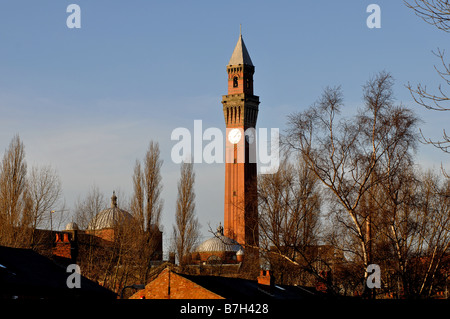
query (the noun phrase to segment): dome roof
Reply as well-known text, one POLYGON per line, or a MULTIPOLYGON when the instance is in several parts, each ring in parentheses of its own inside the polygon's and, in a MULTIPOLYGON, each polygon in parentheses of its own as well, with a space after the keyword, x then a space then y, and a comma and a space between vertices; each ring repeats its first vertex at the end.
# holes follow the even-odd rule
POLYGON ((65 228, 66 231, 77 230, 79 229, 78 225, 74 222, 71 222, 67 224, 65 228))
POLYGON ((91 220, 88 226, 88 230, 96 230, 113 228, 119 224, 129 221, 133 218, 131 214, 117 207, 117 197, 115 196, 115 192, 113 192, 113 196, 111 198, 111 207, 100 212, 91 220))
POLYGON ((234 240, 228 237, 224 236, 223 231, 223 227, 219 226, 216 233, 214 237, 208 239, 202 243, 197 247, 196 252, 237 252, 242 249, 241 245, 240 245, 234 240))

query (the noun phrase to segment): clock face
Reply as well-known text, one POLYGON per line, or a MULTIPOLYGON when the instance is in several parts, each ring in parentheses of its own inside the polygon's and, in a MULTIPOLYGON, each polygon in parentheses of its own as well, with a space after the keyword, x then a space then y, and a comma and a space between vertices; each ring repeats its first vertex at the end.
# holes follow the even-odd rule
POLYGON ((228 134, 228 139, 232 144, 236 144, 240 141, 241 137, 242 134, 240 129, 235 128, 235 129, 230 130, 228 134))

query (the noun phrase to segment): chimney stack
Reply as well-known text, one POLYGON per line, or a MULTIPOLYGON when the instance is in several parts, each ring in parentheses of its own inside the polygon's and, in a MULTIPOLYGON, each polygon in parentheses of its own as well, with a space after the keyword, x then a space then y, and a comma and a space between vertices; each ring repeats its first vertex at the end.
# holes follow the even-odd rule
POLYGON ((73 262, 76 260, 77 254, 76 243, 72 242, 69 238, 69 233, 63 232, 65 233, 56 232, 56 237, 55 244, 53 248, 53 256, 57 258, 58 260, 62 261, 73 262))
POLYGON ((273 275, 272 275, 270 270, 261 270, 260 274, 261 275, 257 277, 258 283, 259 284, 261 285, 272 286, 274 283, 273 275))

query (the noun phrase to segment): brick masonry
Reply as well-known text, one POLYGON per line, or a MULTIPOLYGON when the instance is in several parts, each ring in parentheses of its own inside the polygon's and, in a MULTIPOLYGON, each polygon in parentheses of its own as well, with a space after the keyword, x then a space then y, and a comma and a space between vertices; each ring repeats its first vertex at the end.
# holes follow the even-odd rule
POLYGON ((53 249, 53 255, 59 257, 68 259, 72 259, 72 252, 71 247, 72 249, 71 243, 69 240, 68 233, 56 233, 56 236, 55 245, 53 249))
POLYGON ((166 268, 152 281, 146 285, 145 289, 140 290, 130 297, 130 299, 208 299, 224 299, 224 298, 202 287, 170 270, 169 268, 166 268))
MULTIPOLYGON (((227 137, 225 150, 226 154, 225 175, 224 221, 224 232, 226 236, 235 240, 242 245, 258 245, 258 217, 256 201, 256 188, 257 168, 256 163, 250 161, 251 158, 256 159, 256 148, 250 146, 243 135, 237 144, 232 144, 227 137)), ((223 96, 222 100, 224 117, 227 130, 227 135, 232 128, 239 128, 243 133, 249 128, 255 128, 257 120, 259 97, 253 94, 253 75, 255 70, 253 65, 239 64, 227 66, 228 80, 228 94, 223 96)), ((239 48, 239 41, 235 51, 239 48)))

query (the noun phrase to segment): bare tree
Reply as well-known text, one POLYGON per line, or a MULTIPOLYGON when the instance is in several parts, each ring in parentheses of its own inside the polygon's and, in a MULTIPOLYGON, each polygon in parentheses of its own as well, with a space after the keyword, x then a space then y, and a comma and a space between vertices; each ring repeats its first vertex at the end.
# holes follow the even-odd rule
POLYGON ((160 158, 160 154, 159 143, 151 141, 147 152, 144 159, 144 169, 143 176, 145 196, 145 215, 146 229, 149 230, 154 226, 159 227, 162 209, 163 207, 163 201, 161 197, 162 186, 161 169, 163 162, 160 158))
POLYGON ((139 244, 137 253, 141 261, 139 266, 141 269, 140 282, 146 282, 149 271, 151 267, 151 263, 158 251, 161 213, 163 208, 163 201, 161 197, 162 186, 161 169, 163 162, 160 158, 159 143, 151 141, 147 151, 142 165, 140 161, 136 160, 133 177, 133 184, 134 192, 131 201, 131 212, 135 217, 139 224, 139 231, 136 235, 136 240, 139 244))
POLYGON ((195 180, 195 174, 192 163, 182 163, 181 168, 181 175, 178 184, 178 193, 176 205, 175 224, 173 227, 173 237, 175 250, 180 266, 182 266, 187 262, 193 249, 198 242, 199 236, 199 224, 195 212, 195 192, 194 188, 195 180))
POLYGON ((101 280, 104 286, 109 288, 117 292, 127 284, 134 283, 139 280, 139 273, 135 270, 139 269, 138 264, 140 260, 138 256, 140 242, 135 239, 140 238, 136 236, 137 222, 135 219, 121 218, 117 220, 114 226, 114 241, 107 246, 102 248, 101 252, 97 251, 97 253, 101 254, 103 257, 101 261, 102 267, 100 270, 101 280))
POLYGON ((27 165, 25 159, 25 152, 23 143, 18 134, 12 139, 8 148, 5 152, 0 167, 0 241, 3 245, 20 246, 20 241, 24 236, 17 235, 23 231, 23 226, 28 226, 31 221, 27 213, 27 205, 29 201, 27 197, 27 183, 26 179, 27 169, 27 165))
POLYGON ((442 282, 442 275, 448 276, 448 258, 448 254, 450 246, 450 184, 448 180, 442 182, 439 177, 429 173, 421 177, 417 193, 417 206, 411 228, 413 229, 410 238, 406 237, 405 240, 410 242, 410 252, 408 263, 408 274, 405 289, 410 296, 430 297, 440 283, 441 285, 441 290, 445 290, 448 278, 444 277, 442 282), (447 257, 447 266, 444 261, 447 257))
MULTIPOLYGON (((327 88, 320 99, 307 111, 290 115, 287 143, 301 154, 307 166, 331 193, 341 209, 345 212, 348 219, 341 219, 360 247, 355 253, 359 257, 364 269, 372 262, 372 217, 374 204, 370 202, 369 192, 373 187, 386 180, 386 167, 399 167, 398 163, 411 149, 414 144, 414 136, 413 129, 417 119, 406 107, 393 105, 392 78, 389 73, 381 72, 366 83, 363 89, 364 106, 356 117, 347 119, 339 118, 340 109, 344 103, 340 88, 327 88), (385 164, 387 153, 396 154, 392 163, 385 164), (368 208, 363 209, 362 201, 366 199, 368 208)), ((364 270, 364 278, 368 275, 364 270)))
POLYGON ((32 248, 37 249, 48 247, 48 240, 45 233, 35 231, 39 228, 56 229, 60 226, 61 222, 65 220, 61 214, 65 211, 65 204, 61 202, 62 192, 61 182, 57 172, 50 165, 39 167, 32 167, 31 171, 27 179, 27 191, 30 203, 27 213, 31 221, 30 227, 31 229, 31 235, 30 244, 32 248), (58 212, 58 218, 55 218, 55 212, 58 212))
MULTIPOLYGON (((107 207, 107 202, 104 196, 96 185, 93 185, 87 192, 84 198, 79 197, 75 204, 75 221, 78 225, 80 229, 90 232, 95 232, 97 225, 95 218, 99 213, 107 207)), ((80 265, 84 269, 85 275, 92 279, 98 280, 100 276, 98 276, 101 258, 97 253, 97 243, 94 236, 87 236, 86 239, 81 241, 79 247, 80 251, 79 256, 81 256, 80 265)))
POLYGON ((44 222, 48 220, 49 212, 56 209, 61 198, 62 192, 61 181, 55 169, 48 165, 47 166, 37 167, 32 167, 31 171, 28 177, 28 183, 29 195, 31 198, 33 205, 31 213, 33 221, 32 227, 35 229, 42 226, 44 222))
POLYGON ((385 291, 393 293, 399 297, 415 298, 420 297, 430 297, 438 287, 445 288, 445 280, 442 276, 445 272, 444 260, 449 248, 450 240, 449 226, 450 220, 448 196, 448 182, 442 183, 438 176, 431 173, 420 174, 412 170, 410 166, 406 166, 397 176, 395 180, 388 180, 384 183, 378 185, 377 204, 378 218, 374 222, 377 228, 378 235, 376 239, 377 254, 378 260, 383 263, 384 274, 391 278, 384 278, 385 282, 384 287, 385 291))
MULTIPOLYGON (((78 197, 75 206, 75 220, 79 227, 86 230, 90 227, 95 227, 95 223, 91 223, 94 219, 97 214, 107 207, 107 202, 105 197, 99 190, 98 186, 92 185, 90 189, 86 194, 84 198, 78 197)), ((95 230, 94 228, 90 230, 95 230)))
POLYGON ((405 5, 409 8, 414 10, 415 14, 422 18, 426 22, 436 27, 441 30, 446 32, 450 32, 450 0, 404 0, 405 5))
POLYGON ((283 278, 279 278, 280 281, 289 282, 299 278, 300 271, 290 272, 286 270, 295 266, 306 272, 314 272, 313 258, 310 254, 311 247, 316 246, 319 240, 318 235, 320 228, 320 216, 321 200, 318 179, 306 166, 300 156, 294 163, 289 162, 289 158, 286 154, 282 159, 277 173, 260 175, 258 179, 258 194, 259 210, 260 248, 268 259, 272 269, 277 273, 283 273, 283 278))
POLYGON ((27 176, 27 165, 25 159, 25 153, 23 143, 17 134, 12 140, 4 155, 0 168, 0 242, 5 245, 10 245, 19 247, 34 248, 41 240, 35 236, 37 227, 43 227, 50 217, 51 211, 57 209, 58 202, 61 198, 61 183, 57 172, 49 166, 37 167, 33 167, 30 173, 27 176))
MULTIPOLYGON (((450 32, 450 4, 449 0, 412 0, 410 1, 404 1, 405 5, 410 9, 414 10, 415 14, 429 24, 434 26, 438 29, 448 33, 450 32)), ((436 94, 429 91, 426 85, 421 84, 413 85, 408 82, 407 87, 416 103, 428 109, 438 111, 450 111, 450 98, 441 85, 438 86, 436 94)), ((435 66, 435 70, 446 85, 450 85, 450 64, 445 63, 445 51, 438 48, 433 54, 439 59, 440 67, 435 66)), ((450 154, 450 138, 444 129, 442 140, 434 140, 427 138, 422 134, 423 143, 431 144, 445 152, 450 154)))
POLYGON ((131 203, 131 211, 133 214, 136 221, 137 221, 141 231, 143 232, 145 229, 144 205, 144 180, 143 173, 141 167, 140 161, 136 160, 133 177, 132 176, 133 182, 133 186, 134 194, 131 203))

